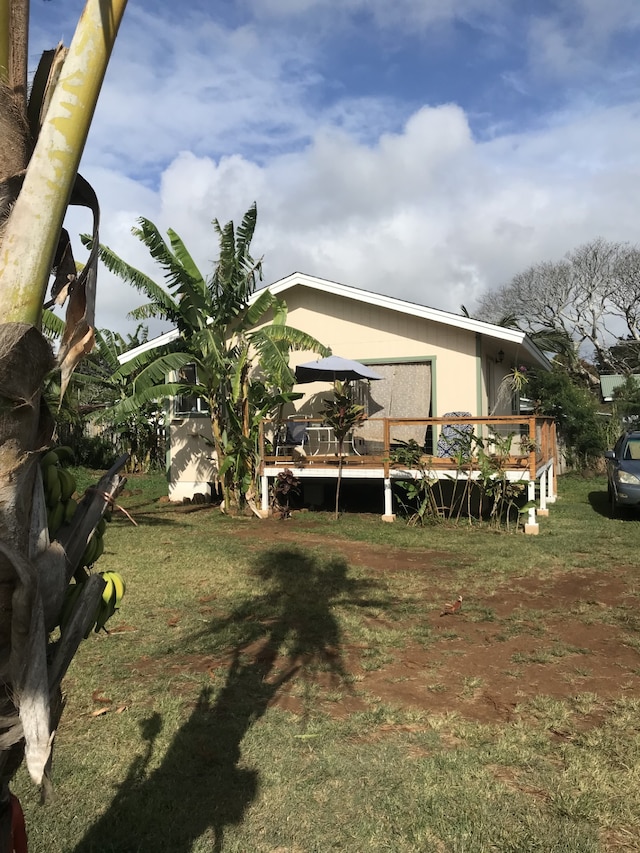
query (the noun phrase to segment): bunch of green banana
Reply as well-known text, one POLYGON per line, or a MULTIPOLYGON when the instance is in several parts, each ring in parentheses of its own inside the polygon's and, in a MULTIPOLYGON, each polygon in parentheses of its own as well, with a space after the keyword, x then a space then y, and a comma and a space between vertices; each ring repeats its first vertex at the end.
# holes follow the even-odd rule
MULTIPOLYGON (((85 635, 85 640, 93 629, 97 633, 104 628, 107 621, 118 609, 126 590, 126 586, 123 578, 119 573, 112 571, 100 573, 105 581, 105 586, 95 615, 95 619, 89 627, 85 635)), ((71 583, 67 588, 59 619, 61 634, 64 634, 75 608, 83 587, 83 582, 77 581, 71 583)))
POLYGON ((96 616, 95 631, 97 633, 104 628, 107 621, 116 611, 119 607, 126 590, 126 586, 124 580, 120 574, 116 572, 109 571, 100 573, 105 581, 105 586, 96 616))
POLYGON ((59 446, 44 453, 40 461, 47 511, 47 519, 50 539, 53 540, 62 524, 67 523, 72 519, 77 507, 77 503, 72 496, 76 490, 76 481, 71 473, 65 466, 74 462, 73 450, 65 446, 59 446))

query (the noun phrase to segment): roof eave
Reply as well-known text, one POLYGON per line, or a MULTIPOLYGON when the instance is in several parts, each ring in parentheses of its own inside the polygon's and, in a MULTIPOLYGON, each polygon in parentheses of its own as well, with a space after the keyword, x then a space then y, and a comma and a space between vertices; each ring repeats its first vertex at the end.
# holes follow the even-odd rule
POLYGON ((157 348, 164 345, 172 342, 180 337, 179 329, 173 329, 155 338, 153 338, 138 346, 118 356, 118 363, 122 365, 132 360, 143 353, 157 348))
MULTIPOLYGON (((524 332, 488 323, 471 318, 368 291, 298 272, 294 272, 288 276, 254 292, 249 299, 251 305, 266 288, 276 296, 296 286, 303 286, 340 296, 401 313, 462 329, 523 347, 532 362, 547 370, 553 369, 551 363, 542 352, 524 332)), ((119 364, 124 364, 143 353, 178 339, 180 334, 176 328, 127 352, 118 357, 119 364)))

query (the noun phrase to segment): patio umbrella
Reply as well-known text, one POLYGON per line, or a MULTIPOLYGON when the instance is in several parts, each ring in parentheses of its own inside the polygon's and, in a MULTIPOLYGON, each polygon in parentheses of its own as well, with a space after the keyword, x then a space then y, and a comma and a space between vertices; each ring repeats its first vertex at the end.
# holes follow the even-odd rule
POLYGON ((336 380, 343 381, 363 379, 372 380, 380 380, 384 378, 364 364, 338 356, 333 355, 316 361, 301 364, 296 367, 295 372, 297 382, 301 384, 319 381, 326 381, 335 382, 336 380))

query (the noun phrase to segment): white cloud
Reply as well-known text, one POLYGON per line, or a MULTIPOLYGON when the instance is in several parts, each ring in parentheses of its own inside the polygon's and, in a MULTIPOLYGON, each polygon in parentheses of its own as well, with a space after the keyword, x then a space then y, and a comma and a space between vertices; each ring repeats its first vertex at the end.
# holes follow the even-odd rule
MULTIPOLYGON (((164 4, 129 4, 86 148, 82 171, 96 185, 103 208, 103 241, 144 272, 156 271, 144 247, 129 234, 138 216, 148 216, 163 230, 172 226, 206 272, 218 254, 212 218, 238 221, 255 198, 259 212, 254 254, 264 254, 267 281, 297 270, 455 311, 533 262, 562 256, 567 250, 599 234, 611 239, 634 241, 640 230, 635 200, 640 190, 640 119, 635 65, 610 52, 616 38, 640 25, 638 0, 549 0, 534 19, 521 16, 521 0, 313 0, 241 0, 227 8, 245 13, 233 23, 212 16, 207 4, 182 5, 169 23, 164 4), (457 104, 416 106, 418 95, 409 103, 402 91, 354 95, 328 57, 328 37, 345 28, 374 25, 396 44, 395 56, 401 58, 404 32, 433 34, 433 27, 461 20, 507 43, 514 35, 530 39, 500 64, 493 55, 495 77, 516 81, 520 106, 540 96, 539 81, 570 80, 561 113, 535 115, 529 123, 537 129, 504 135, 504 114, 488 113, 496 128, 490 141, 479 141, 470 130, 469 113, 457 104), (608 106, 594 82, 626 91, 626 105, 608 106), (529 66, 511 59, 529 49, 529 66)), ((121 319, 142 298, 102 273, 98 306, 99 326, 133 329, 121 319)), ((460 74, 473 74, 460 56, 460 74)), ((78 230, 87 231, 88 222, 78 220, 78 230)))
POLYGON ((111 165, 132 174, 151 173, 171 160, 180 149, 219 154, 231 150, 281 150, 307 141, 316 121, 304 97, 317 83, 306 45, 298 45, 273 32, 265 40, 254 25, 231 29, 213 20, 210 14, 186 11, 180 21, 171 23, 151 10, 131 4, 119 35, 93 123, 87 156, 103 165, 111 165))
MULTIPOLYGON (((185 5, 182 14, 169 19, 163 5, 128 4, 95 116, 85 161, 142 177, 151 183, 181 149, 216 158, 236 152, 262 162, 283 152, 304 149, 322 128, 337 127, 364 140, 376 140, 381 134, 399 127, 411 107, 403 102, 402 94, 357 96, 342 87, 340 64, 350 57, 338 57, 327 66, 326 59, 334 39, 344 30, 393 30, 394 62, 398 61, 404 32, 429 32, 431 24, 463 20, 496 34, 511 51, 520 49, 514 41, 528 34, 529 68, 535 78, 569 77, 574 84, 583 74, 602 83, 609 77, 609 88, 631 90, 640 80, 635 64, 607 54, 606 48, 616 34, 639 25, 640 5, 634 0, 611 0, 606 5, 597 0, 556 0, 556 12, 527 19, 518 0, 399 0, 392 4, 385 0, 237 0, 254 14, 235 26, 213 16, 205 4, 185 5)), ((513 81, 521 93, 531 94, 531 81, 520 65, 508 62, 501 70, 502 81, 513 81)))
POLYGON ((586 76, 606 79, 609 73, 608 65, 617 66, 621 60, 626 64, 630 57, 620 53, 616 46, 617 37, 629 35, 640 28, 640 7, 635 0, 615 0, 609 3, 603 3, 599 0, 570 0, 570 2, 558 2, 555 10, 546 14, 534 14, 531 20, 528 33, 530 66, 533 72, 539 76, 574 80, 586 76))
MULTIPOLYGON (((469 309, 486 288, 497 286, 534 261, 561 257, 566 251, 597 235, 616 240, 635 241, 639 226, 635 200, 640 190, 640 122, 633 109, 621 108, 568 117, 544 130, 482 142, 472 139, 464 113, 456 106, 417 110, 400 134, 382 134, 375 145, 367 146, 345 133, 329 127, 319 130, 310 145, 300 152, 274 157, 262 166, 238 155, 215 160, 184 151, 165 169, 158 193, 139 190, 134 204, 129 199, 133 183, 107 195, 107 239, 133 263, 152 270, 143 248, 125 236, 125 218, 139 203, 150 207, 138 210, 164 229, 170 226, 177 230, 204 271, 209 271, 217 253, 217 239, 210 223, 213 217, 237 222, 254 199, 258 201, 258 226, 253 246, 256 255, 264 254, 267 282, 297 270, 453 311, 464 303, 469 309)), ((102 323, 114 328, 119 322, 121 302, 110 287, 102 323)), ((93 176, 105 187, 111 178, 107 172, 93 176)))
POLYGON ((582 18, 583 24, 582 28, 584 33, 589 35, 593 39, 601 42, 620 32, 629 32, 640 27, 640 8, 635 0, 616 0, 610 3, 603 3, 599 0, 575 0, 577 14, 582 18))
POLYGON ((246 0, 246 5, 250 7, 255 16, 265 18, 274 17, 278 18, 299 17, 313 15, 343 22, 355 15, 365 15, 376 22, 378 26, 395 30, 412 30, 417 26, 424 27, 457 19, 469 21, 485 20, 498 15, 500 11, 509 5, 509 0, 397 0, 393 3, 383 0, 342 0, 338 3, 334 0, 246 0))

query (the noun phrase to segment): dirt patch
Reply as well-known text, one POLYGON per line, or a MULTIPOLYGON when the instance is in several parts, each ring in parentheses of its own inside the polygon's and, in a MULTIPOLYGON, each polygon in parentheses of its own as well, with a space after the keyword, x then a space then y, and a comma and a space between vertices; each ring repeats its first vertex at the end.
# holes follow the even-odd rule
POLYGON ((392 704, 425 708, 440 712, 454 711, 464 717, 482 721, 511 720, 519 706, 540 695, 560 699, 595 693, 603 703, 621 696, 640 696, 640 655, 636 649, 628 646, 628 634, 603 624, 586 626, 571 620, 554 620, 548 623, 549 633, 541 637, 522 635, 505 639, 493 622, 491 628, 466 623, 463 613, 455 622, 455 636, 441 636, 427 648, 410 644, 397 653, 394 661, 374 672, 365 673, 360 686, 378 700, 392 704))
MULTIPOLYGON (((432 572, 455 560, 455 556, 448 552, 441 552, 430 550, 395 549, 342 540, 332 540, 329 547, 333 553, 342 555, 350 565, 355 565, 387 573, 404 572, 432 572)), ((255 529, 233 531, 236 538, 249 540, 248 549, 255 551, 261 550, 267 542, 272 544, 287 543, 300 544, 302 539, 305 547, 318 547, 324 551, 328 549, 327 536, 309 533, 307 525, 301 524, 290 525, 285 520, 267 519, 260 523, 260 541, 256 542, 255 529)), ((465 564, 464 560, 455 564, 460 566, 465 564)))
MULTIPOLYGON (((320 656, 281 657, 272 641, 277 625, 265 625, 265 636, 223 657, 197 656, 139 660, 136 669, 139 673, 162 670, 170 677, 171 689, 181 691, 181 674, 203 671, 228 688, 234 678, 245 689, 262 696, 265 707, 275 705, 299 715, 319 706, 336 717, 380 707, 380 703, 441 713, 453 712, 467 719, 494 723, 514 720, 529 701, 541 696, 581 703, 581 721, 596 723, 606 703, 624 697, 640 698, 640 618, 636 617, 637 607, 635 568, 619 569, 615 575, 593 571, 538 578, 529 576, 512 579, 481 598, 467 596, 459 613, 442 617, 439 604, 433 603, 433 590, 446 589, 450 581, 445 567, 456 562, 453 553, 383 549, 360 543, 333 541, 330 550, 343 555, 350 565, 363 567, 375 573, 405 572, 416 577, 418 591, 423 573, 428 570, 430 595, 424 613, 399 616, 360 614, 367 628, 393 632, 394 643, 350 643, 346 636, 338 647, 325 648, 320 656)), ((267 542, 300 542, 300 527, 276 522, 265 524, 259 548, 267 542)), ((304 545, 327 548, 326 538, 304 532, 304 545)), ((183 690, 191 689, 187 679, 183 690)))

